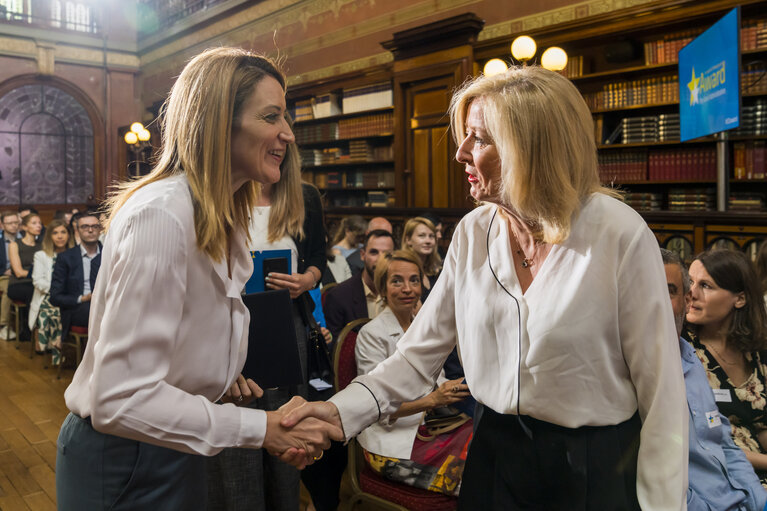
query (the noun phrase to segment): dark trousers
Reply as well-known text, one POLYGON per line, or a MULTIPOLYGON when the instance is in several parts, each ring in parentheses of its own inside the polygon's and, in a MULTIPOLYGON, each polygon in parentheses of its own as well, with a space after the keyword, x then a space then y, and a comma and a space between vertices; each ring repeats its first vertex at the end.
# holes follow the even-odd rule
POLYGON ((11 300, 24 302, 27 306, 27 307, 20 310, 20 328, 21 332, 17 332, 18 339, 21 340, 27 341, 31 339, 31 333, 28 326, 28 309, 34 292, 34 288, 32 282, 11 283, 8 288, 8 296, 11 300))
POLYGON ((64 421, 57 441, 56 484, 58 511, 96 511, 103 510, 118 511, 199 510, 206 499, 205 462, 204 457, 98 432, 92 428, 90 421, 70 413, 64 421))
POLYGON ((481 417, 469 450, 459 498, 458 510, 493 510, 498 511, 519 510, 556 511, 640 511, 636 494, 636 472, 641 422, 637 413, 628 421, 614 426, 566 428, 524 416, 499 414, 488 407, 482 407, 481 417), (527 428, 528 432, 520 425, 520 418, 527 428))

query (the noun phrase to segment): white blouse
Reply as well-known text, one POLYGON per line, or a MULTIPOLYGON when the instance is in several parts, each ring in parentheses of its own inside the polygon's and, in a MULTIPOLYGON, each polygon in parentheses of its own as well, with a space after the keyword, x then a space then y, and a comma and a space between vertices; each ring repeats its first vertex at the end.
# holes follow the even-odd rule
POLYGON ((40 250, 34 253, 32 279, 34 291, 30 304, 28 323, 30 330, 34 329, 36 324, 40 306, 44 297, 49 294, 50 286, 52 278, 53 262, 53 257, 46 254, 44 250, 40 250))
POLYGON ((99 431, 191 453, 213 455, 226 446, 261 448, 266 429, 266 412, 230 404, 215 404, 240 373, 246 357, 249 314, 242 301, 240 292, 252 272, 252 262, 245 244, 245 233, 239 230, 234 233, 231 246, 231 279, 228 275, 226 259, 215 262, 197 248, 191 196, 186 177, 181 175, 155 182, 136 191, 117 213, 105 238, 100 269, 92 299, 89 324, 89 339, 83 360, 65 394, 67 407, 82 418, 91 417, 93 427, 99 431))
POLYGON ((639 502, 643 509, 661 510, 684 509, 687 489, 687 407, 678 343, 659 249, 655 237, 638 214, 624 203, 597 193, 587 200, 573 223, 570 236, 561 244, 554 245, 527 291, 523 294, 510 258, 510 232, 505 221, 490 204, 469 213, 456 228, 440 278, 411 326, 398 344, 396 353, 366 376, 356 378, 365 385, 352 384, 331 399, 339 409, 346 436, 350 438, 372 422, 392 414, 402 402, 412 400, 430 389, 449 352, 457 343, 470 392, 479 402, 500 413, 526 415, 566 427, 614 425, 626 421, 638 410, 642 420, 637 483, 639 502))

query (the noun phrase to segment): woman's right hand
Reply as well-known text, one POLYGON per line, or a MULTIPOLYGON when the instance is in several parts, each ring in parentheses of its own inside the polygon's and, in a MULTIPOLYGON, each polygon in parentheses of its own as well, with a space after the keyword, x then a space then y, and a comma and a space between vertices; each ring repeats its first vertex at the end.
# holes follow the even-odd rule
POLYGON ((446 381, 442 384, 434 391, 430 395, 433 404, 432 408, 449 405, 456 402, 463 400, 471 395, 467 384, 463 383, 464 378, 458 378, 458 379, 446 381))

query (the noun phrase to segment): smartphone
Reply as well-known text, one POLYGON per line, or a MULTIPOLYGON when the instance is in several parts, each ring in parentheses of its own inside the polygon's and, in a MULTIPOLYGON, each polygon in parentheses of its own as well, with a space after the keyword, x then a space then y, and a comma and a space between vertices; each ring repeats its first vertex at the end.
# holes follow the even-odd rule
MULTIPOLYGON (((281 257, 276 258, 267 258, 263 259, 262 264, 262 269, 265 280, 270 272, 289 274, 288 266, 288 262, 287 258, 281 257)), ((266 279, 264 282, 264 289, 269 289, 266 285, 266 279)))

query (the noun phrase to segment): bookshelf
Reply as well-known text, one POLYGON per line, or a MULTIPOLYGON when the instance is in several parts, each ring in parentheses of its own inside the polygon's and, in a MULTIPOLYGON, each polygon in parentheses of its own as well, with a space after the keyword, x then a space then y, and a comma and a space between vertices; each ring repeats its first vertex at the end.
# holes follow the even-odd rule
POLYGON ((293 100, 292 106, 295 119, 294 131, 301 155, 303 179, 316 185, 323 195, 326 208, 347 207, 387 207, 393 204, 395 184, 393 139, 394 129, 394 110, 392 103, 391 86, 387 89, 385 81, 366 86, 337 89, 329 93, 293 100))

